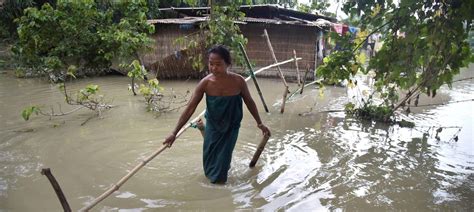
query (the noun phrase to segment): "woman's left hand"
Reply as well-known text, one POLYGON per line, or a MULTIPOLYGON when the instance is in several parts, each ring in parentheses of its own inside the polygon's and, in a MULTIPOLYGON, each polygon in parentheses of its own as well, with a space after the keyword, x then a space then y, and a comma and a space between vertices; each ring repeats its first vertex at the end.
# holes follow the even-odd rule
POLYGON ((258 128, 262 130, 263 135, 266 136, 270 137, 271 135, 271 133, 268 127, 263 124, 259 124, 261 125, 258 125, 258 128))

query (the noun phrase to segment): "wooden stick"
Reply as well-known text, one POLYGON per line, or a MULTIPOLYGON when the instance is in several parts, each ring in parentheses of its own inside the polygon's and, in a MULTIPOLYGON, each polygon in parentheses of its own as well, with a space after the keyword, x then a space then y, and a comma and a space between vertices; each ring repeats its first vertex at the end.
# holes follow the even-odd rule
POLYGON ((250 168, 254 167, 262 152, 263 151, 266 144, 269 138, 269 136, 268 135, 264 135, 264 136, 259 144, 257 149, 253 156, 253 157, 249 165, 250 168))
MULTIPOLYGON (((140 169, 155 157, 166 149, 167 147, 168 146, 164 145, 159 149, 157 150, 153 153, 146 159, 139 164, 134 168, 129 173, 101 195, 95 199, 90 203, 78 211, 88 211, 115 191, 119 189, 124 183, 140 169)), ((253 74, 257 74, 263 71, 279 65, 280 65, 294 61, 294 59, 290 59, 290 60, 264 67, 258 70, 254 73, 252 72, 253 74)), ((176 136, 176 139, 188 129, 191 125, 192 124, 188 124, 182 128, 178 133, 176 136)), ((193 123, 200 119, 205 113, 206 110, 203 110, 197 117, 193 119, 190 123, 193 123)), ((247 82, 252 78, 248 77, 244 80, 247 82)), ((296 58, 298 60, 302 58, 296 58)))
MULTIPOLYGON (((283 82, 285 87, 286 92, 284 95, 283 93, 282 102, 280 113, 284 113, 284 109, 286 101, 287 93, 289 93, 289 87, 282 72, 279 65, 278 67, 277 65, 277 69, 279 73, 279 75, 283 82)), ((269 47, 272 57, 275 63, 278 63, 278 61, 275 54, 270 40, 266 29, 264 29, 264 35, 266 39, 268 47, 269 47)), ((294 58, 297 58, 296 57, 296 53, 294 50, 294 58)), ((295 63, 297 63, 297 60, 295 59, 295 63)))
MULTIPOLYGON (((264 29, 264 35, 266 39, 268 47, 269 47, 272 57, 275 63, 278 63, 278 61, 276 57, 270 40, 266 29, 264 29)), ((279 73, 279 75, 283 82, 286 87, 288 87, 288 85, 281 70, 279 66, 277 66, 277 69, 279 73)))
POLYGON ((144 166, 151 160, 166 149, 169 146, 165 145, 164 144, 161 148, 154 152, 154 153, 144 160, 137 166, 131 170, 128 174, 123 177, 115 184, 105 192, 88 205, 79 210, 80 211, 89 211, 89 210, 100 202, 111 194, 116 191, 130 178, 144 166))
POLYGON ((41 170, 41 174, 46 176, 50 182, 62 206, 64 211, 67 212, 71 212, 71 209, 63 192, 62 191, 62 190, 55 178, 52 174, 50 170, 50 168, 44 168, 41 170))
POLYGON ((303 81, 301 88, 300 94, 304 93, 303 92, 306 81, 307 75, 309 71, 309 67, 308 67, 305 73, 303 81))
POLYGON ((288 87, 286 87, 285 86, 284 91, 282 98, 282 103, 280 113, 283 114, 285 109, 286 100, 288 92, 288 87))
POLYGON ((264 100, 263 95, 261 91, 258 83, 254 73, 248 57, 246 52, 242 44, 240 43, 239 42, 239 46, 242 53, 249 69, 250 76, 252 79, 254 83, 259 95, 264 107, 265 111, 268 113, 269 111, 267 106, 264 100))
MULTIPOLYGON (((301 80, 300 73, 297 60, 295 60, 295 64, 297 73, 297 82, 298 86, 300 86, 302 81, 301 80)), ((296 58, 296 52, 297 51, 293 50, 294 58, 296 58)))

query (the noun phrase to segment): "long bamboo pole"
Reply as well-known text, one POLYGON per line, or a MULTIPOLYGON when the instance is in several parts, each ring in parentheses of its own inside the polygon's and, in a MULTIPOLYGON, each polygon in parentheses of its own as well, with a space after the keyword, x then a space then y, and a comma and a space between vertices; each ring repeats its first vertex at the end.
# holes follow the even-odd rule
MULTIPOLYGON (((264 29, 264 36, 266 39, 266 41, 271 53, 271 55, 275 63, 278 63, 278 61, 274 52, 271 42, 269 38, 269 36, 266 29, 264 29)), ((279 75, 283 82, 286 87, 289 87, 281 70, 279 66, 277 66, 277 69, 279 73, 279 75)))
MULTIPOLYGON (((119 189, 122 185, 145 165, 159 154, 168 148, 168 146, 166 145, 162 145, 162 147, 157 150, 150 155, 131 170, 128 174, 123 177, 115 184, 105 192, 101 195, 95 199, 88 205, 80 209, 79 211, 88 211, 111 194, 119 189)), ((191 124, 187 124, 186 127, 183 128, 177 133, 176 138, 177 138, 189 128, 191 124)), ((205 112, 205 110, 195 118, 189 123, 193 123, 197 121, 205 112)))
MULTIPOLYGON (((254 74, 260 73, 262 71, 273 68, 274 67, 279 66, 284 64, 289 63, 295 60, 295 58, 294 60, 293 58, 282 62, 277 63, 264 67, 261 68, 254 72, 254 74)), ((300 60, 303 58, 296 58, 296 60, 300 60)))
MULTIPOLYGON (((281 70, 279 66, 277 66, 277 69, 279 73, 279 75, 283 82, 285 87, 286 93, 282 97, 282 103, 280 113, 284 113, 284 111, 286 100, 287 94, 288 92, 289 93, 289 87, 281 70)), ((269 48, 273 59, 275 63, 278 63, 278 61, 275 54, 268 34, 266 29, 264 29, 264 37, 266 38, 267 44, 269 48)), ((296 63, 296 60, 295 61, 296 63)))
MULTIPOLYGON (((115 191, 116 191, 130 178, 140 169, 159 154, 164 151, 167 147, 167 145, 163 145, 163 146, 151 154, 151 155, 141 162, 126 175, 110 188, 105 192, 95 199, 90 203, 84 207, 78 211, 88 211, 115 191)), ((204 110, 188 124, 181 129, 176 136, 176 139, 190 127, 191 127, 191 123, 195 122, 205 114, 205 110, 204 110)), ((295 60, 294 58, 283 62, 264 67, 254 72, 253 74, 257 74, 265 70, 267 70, 273 67, 288 63, 289 63, 295 60)), ((252 78, 248 77, 244 80, 247 82, 252 78)), ((296 58, 298 60, 302 58, 296 58)))
POLYGON ((257 80, 254 73, 249 59, 242 43, 239 43, 239 46, 242 53, 249 69, 250 76, 252 79, 254 83, 259 95, 264 107, 265 111, 268 113, 269 111, 264 99, 257 80))

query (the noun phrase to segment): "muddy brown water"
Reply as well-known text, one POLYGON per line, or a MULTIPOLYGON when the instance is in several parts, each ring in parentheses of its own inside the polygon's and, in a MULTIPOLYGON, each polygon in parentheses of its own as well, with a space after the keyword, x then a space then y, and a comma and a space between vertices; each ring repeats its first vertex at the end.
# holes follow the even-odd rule
MULTIPOLYGON (((415 122, 417 126, 413 129, 356 120, 341 113, 317 113, 325 110, 342 108, 347 101, 346 88, 326 87, 322 96, 316 87, 307 87, 303 96, 297 95, 288 103, 284 114, 279 114, 279 103, 282 90, 281 82, 276 79, 260 79, 261 86, 271 113, 265 113, 253 86, 249 85, 264 121, 271 129, 273 134, 255 168, 249 169, 248 165, 261 137, 252 117, 246 109, 237 145, 234 151, 228 183, 224 185, 213 185, 204 177, 202 167, 202 138, 196 129, 190 129, 179 138, 171 149, 165 151, 152 161, 118 191, 95 207, 95 211, 142 211, 169 210, 232 211, 242 209, 309 211, 342 210, 376 211, 385 210, 421 211, 428 210, 474 210, 474 101, 413 109, 414 113, 404 117, 415 122), (462 127, 457 141, 452 140, 459 128, 444 128, 436 137, 436 130, 440 127, 462 127)), ((1 72, 0 80, 0 211, 60 211, 61 207, 47 179, 39 173, 42 167, 49 167, 59 182, 72 208, 77 210, 106 190, 143 159, 157 149, 176 123, 180 112, 173 112, 155 116, 147 111, 141 97, 131 95, 127 88, 128 78, 116 76, 84 79, 69 84, 72 91, 91 83, 98 84, 103 94, 118 106, 104 113, 102 119, 92 119, 83 126, 79 125, 92 114, 88 110, 82 110, 67 116, 53 118, 34 116, 26 123, 20 116, 21 109, 28 105, 41 105, 45 108, 62 106, 63 111, 74 108, 63 104, 63 97, 56 87, 38 79, 19 79, 11 76, 11 72, 1 72)), ((442 88, 435 99, 422 98, 420 104, 462 100, 474 98, 474 80, 453 83, 453 89, 442 88)), ((177 92, 192 91, 198 81, 163 81, 162 85, 167 89, 173 88, 177 92)), ((459 78, 473 76, 474 65, 465 69, 459 78)), ((196 111, 196 116, 205 106, 203 101, 196 111)), ((297 87, 292 84, 291 91, 297 87)))

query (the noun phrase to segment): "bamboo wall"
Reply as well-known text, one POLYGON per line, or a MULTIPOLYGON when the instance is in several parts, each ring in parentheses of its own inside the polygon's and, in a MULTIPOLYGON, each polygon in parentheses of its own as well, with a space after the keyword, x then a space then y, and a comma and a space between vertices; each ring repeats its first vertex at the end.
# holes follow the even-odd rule
MULTIPOLYGON (((279 62, 293 58, 293 50, 296 50, 297 57, 301 57, 303 59, 298 61, 300 72, 304 74, 304 71, 308 65, 314 70, 314 60, 317 36, 317 28, 313 27, 290 25, 280 25, 257 23, 259 24, 253 24, 241 25, 241 31, 248 40, 247 49, 247 53, 251 61, 257 66, 256 68, 270 65, 274 63, 264 35, 264 29, 267 29, 268 34, 274 50, 276 57, 279 62)), ((286 77, 296 77, 296 68, 294 63, 288 63, 280 67, 286 77)), ((260 76, 278 77, 276 68, 262 72, 260 76)))
MULTIPOLYGON (((242 32, 248 40, 247 49, 247 53, 251 61, 256 65, 255 69, 269 65, 274 63, 265 39, 263 36, 263 30, 267 29, 277 60, 282 61, 293 58, 293 49, 295 49, 298 57, 303 58, 297 62, 300 69, 300 73, 303 74, 307 66, 314 70, 314 59, 318 28, 292 25, 279 25, 259 23, 249 23, 245 25, 240 25, 242 32)), ((142 60, 150 71, 157 71, 159 68, 158 75, 159 79, 168 78, 176 78, 201 77, 204 73, 197 73, 191 69, 191 64, 185 59, 189 56, 181 50, 186 46, 181 46, 174 41, 178 38, 196 32, 197 28, 181 27, 176 24, 161 24, 156 26, 156 33, 151 37, 155 40, 154 49, 150 52, 142 54, 142 60)), ((289 78, 296 78, 296 71, 294 62, 281 66, 285 76, 289 78)), ((278 77, 276 68, 275 68, 261 73, 260 76, 273 77, 278 77)), ((242 72, 243 68, 234 66, 233 71, 238 72, 242 72)))

